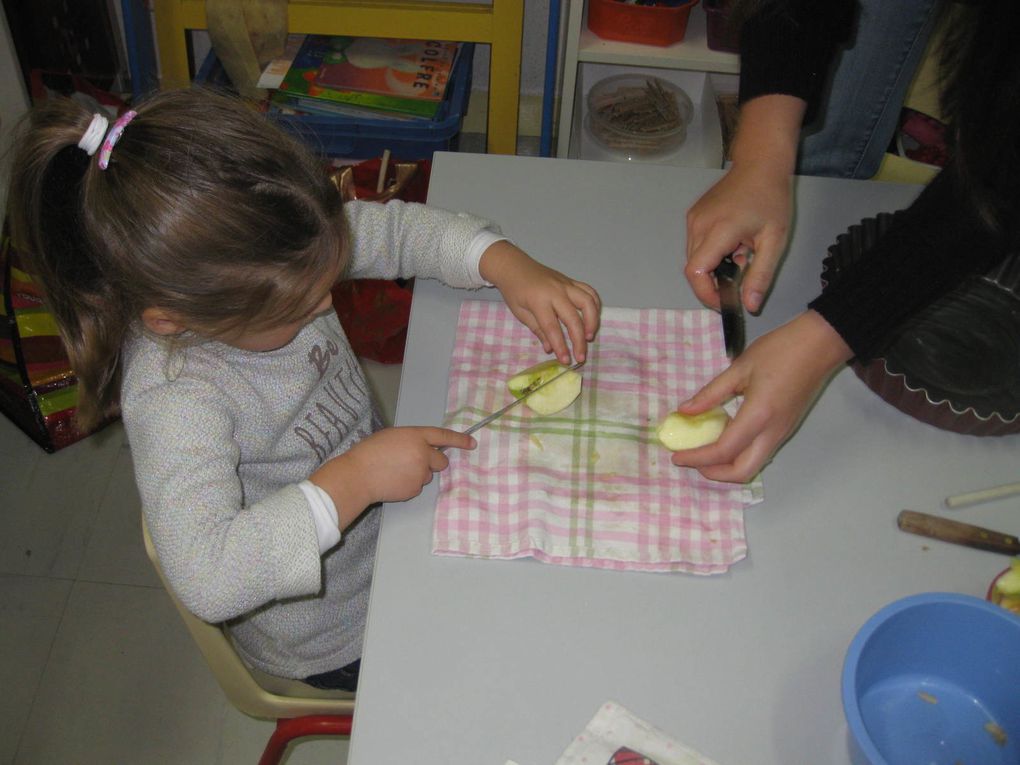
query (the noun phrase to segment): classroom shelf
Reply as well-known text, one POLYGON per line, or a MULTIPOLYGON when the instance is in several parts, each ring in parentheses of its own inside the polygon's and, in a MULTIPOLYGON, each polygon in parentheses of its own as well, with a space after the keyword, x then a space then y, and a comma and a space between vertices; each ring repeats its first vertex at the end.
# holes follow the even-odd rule
MULTIPOLYGON (((490 71, 487 132, 488 150, 493 153, 516 154, 520 80, 521 47, 523 35, 523 0, 491 0, 487 3, 463 2, 433 2, 429 0, 288 0, 288 30, 293 33, 340 34, 371 37, 398 37, 416 39, 437 39, 490 45, 490 71)), ((191 80, 187 35, 190 30, 207 28, 204 0, 152 0, 163 87, 185 86, 191 80)))
POLYGON ((626 66, 731 74, 739 73, 739 58, 737 54, 711 50, 707 43, 707 20, 705 12, 700 4, 692 8, 684 40, 669 46, 644 45, 602 39, 587 29, 587 0, 570 0, 565 34, 566 46, 564 59, 556 155, 562 157, 577 156, 578 148, 576 138, 578 133, 573 122, 582 115, 581 103, 584 96, 581 68, 587 64, 611 64, 626 66))

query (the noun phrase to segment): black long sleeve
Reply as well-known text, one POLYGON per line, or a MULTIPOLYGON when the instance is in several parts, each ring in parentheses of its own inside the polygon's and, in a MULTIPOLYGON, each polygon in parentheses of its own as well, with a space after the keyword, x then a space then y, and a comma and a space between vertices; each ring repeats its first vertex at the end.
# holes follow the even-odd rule
POLYGON ((864 258, 849 268, 808 305, 826 319, 849 345, 859 361, 866 362, 881 352, 892 331, 907 318, 962 283, 969 275, 985 273, 1005 256, 1016 239, 1016 233, 997 233, 980 220, 972 205, 964 198, 952 168, 946 168, 931 182, 911 206, 895 215, 889 229, 864 258))
POLYGON ((852 35, 856 0, 774 0, 765 3, 742 24, 740 35, 741 71, 739 89, 740 104, 761 95, 778 94, 790 95, 803 99, 809 106, 804 122, 810 122, 817 109, 823 87, 837 48, 852 35))
MULTIPOLYGON (((984 70, 997 75, 983 85, 987 92, 969 91, 973 78, 954 79, 963 116, 963 127, 988 136, 988 141, 970 139, 970 183, 962 182, 957 161, 951 161, 908 208, 895 214, 891 227, 866 257, 843 273, 808 306, 822 315, 839 333, 862 362, 879 354, 897 326, 974 275, 984 273, 1020 245, 1020 199, 1017 195, 1017 121, 989 108, 1015 103, 1013 94, 1020 75, 1014 46, 1001 44, 1015 38, 1016 16, 997 8, 984 8, 976 44, 957 64, 964 74, 986 61, 992 50, 998 54, 984 70), (996 226, 979 217, 978 208, 990 210, 989 199, 994 200, 996 226)), ((765 94, 793 95, 808 102, 807 123, 817 109, 836 50, 853 36, 858 0, 763 0, 741 27, 740 103, 765 94)))

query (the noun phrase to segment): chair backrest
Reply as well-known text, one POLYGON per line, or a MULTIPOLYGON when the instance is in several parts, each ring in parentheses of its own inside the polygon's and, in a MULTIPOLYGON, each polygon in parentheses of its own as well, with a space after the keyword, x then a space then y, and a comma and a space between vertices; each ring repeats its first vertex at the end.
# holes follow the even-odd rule
POLYGON ((167 592, 209 667, 230 702, 240 711, 252 717, 274 720, 312 715, 351 715, 354 708, 354 694, 340 691, 323 691, 298 681, 268 675, 251 668, 243 662, 222 627, 204 622, 188 611, 179 600, 166 579, 143 516, 142 529, 146 551, 167 592))

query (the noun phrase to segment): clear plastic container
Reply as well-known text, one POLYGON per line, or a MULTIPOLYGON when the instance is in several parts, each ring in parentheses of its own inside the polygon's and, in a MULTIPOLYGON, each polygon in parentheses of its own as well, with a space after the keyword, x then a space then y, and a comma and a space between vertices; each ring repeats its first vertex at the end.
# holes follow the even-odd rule
POLYGON ((622 157, 649 158, 673 151, 681 145, 686 137, 687 127, 693 115, 693 102, 682 89, 670 82, 648 74, 633 73, 611 76, 597 82, 588 93, 587 100, 588 114, 584 125, 594 140, 605 149, 622 157))

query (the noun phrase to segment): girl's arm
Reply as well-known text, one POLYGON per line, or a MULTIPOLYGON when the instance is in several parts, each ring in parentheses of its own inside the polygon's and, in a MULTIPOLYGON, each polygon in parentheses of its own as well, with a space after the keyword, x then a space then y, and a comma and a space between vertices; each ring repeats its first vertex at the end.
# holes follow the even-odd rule
POLYGON ((554 352, 563 363, 570 362, 571 348, 578 361, 586 358, 587 344, 597 331, 600 302, 596 291, 588 285, 574 280, 540 264, 505 239, 479 249, 478 242, 492 241, 484 232, 499 232, 488 221, 465 213, 454 213, 425 205, 395 201, 383 205, 367 202, 353 202, 345 205, 352 243, 351 278, 393 278, 414 276, 438 279, 449 286, 471 288, 493 285, 499 289, 514 315, 534 332, 547 352, 554 352))
POLYGON ((393 201, 384 204, 354 201, 343 205, 349 231, 351 261, 348 274, 350 278, 371 278, 390 279, 414 277, 436 279, 449 286, 459 288, 479 288, 487 285, 478 271, 478 252, 472 256, 472 244, 479 233, 489 230, 498 233, 498 229, 487 220, 465 213, 456 213, 416 203, 393 201))
POLYGON ((288 484, 258 502, 246 504, 237 472, 242 453, 234 435, 235 422, 224 404, 224 392, 196 380, 180 380, 129 392, 123 402, 123 414, 145 515, 162 567, 174 589, 189 611, 213 624, 247 613, 271 600, 313 594, 321 588, 321 562, 315 528, 306 497, 297 484, 288 484))
POLYGON ((347 451, 323 463, 308 479, 325 491, 333 502, 338 518, 339 529, 344 530, 370 505, 381 502, 401 502, 417 496, 425 485, 431 482, 434 473, 444 470, 449 464, 448 458, 440 449, 447 447, 473 449, 477 444, 472 437, 456 431, 435 427, 420 426, 416 427, 391 427, 378 431, 358 442, 347 451))

